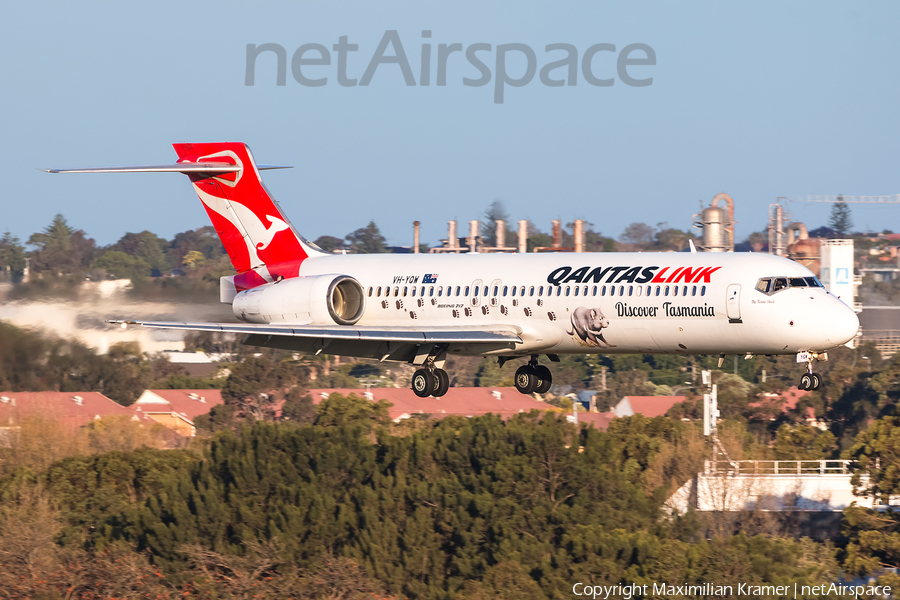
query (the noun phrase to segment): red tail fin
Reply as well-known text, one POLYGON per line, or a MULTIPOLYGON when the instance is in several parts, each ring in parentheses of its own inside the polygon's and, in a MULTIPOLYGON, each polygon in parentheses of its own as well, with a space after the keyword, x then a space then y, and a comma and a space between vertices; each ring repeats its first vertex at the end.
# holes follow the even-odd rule
POLYGON ((279 277, 297 277, 301 262, 317 251, 306 245, 268 193, 263 183, 249 148, 244 143, 221 142, 217 143, 184 143, 172 144, 179 157, 178 164, 207 162, 233 164, 239 168, 237 172, 213 174, 209 173, 188 174, 238 274, 235 282, 239 288, 247 288, 273 281, 279 277))

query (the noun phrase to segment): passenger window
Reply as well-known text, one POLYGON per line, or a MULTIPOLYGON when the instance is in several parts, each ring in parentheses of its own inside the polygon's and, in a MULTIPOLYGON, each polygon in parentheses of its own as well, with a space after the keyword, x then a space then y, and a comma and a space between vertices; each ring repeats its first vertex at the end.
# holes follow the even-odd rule
POLYGON ((637 295, 639 298, 642 294, 642 288, 639 286, 638 285, 636 289, 637 293, 637 295))
POLYGON ((542 296, 543 292, 543 286, 540 286, 538 292, 538 296, 542 296))
POLYGON ((482 295, 486 297, 488 296, 488 286, 484 286, 483 290, 483 294, 482 295))
POLYGON ((673 286, 673 296, 677 296, 678 294, 678 286, 676 285, 677 286, 673 286))
POLYGON ((429 288, 429 296, 433 297, 434 295, 435 288, 432 286, 430 287, 429 288))
POLYGON ((629 286, 628 289, 628 295, 631 296, 633 295, 634 291, 634 290, 633 286, 629 286))
POLYGON ((659 296, 661 292, 661 288, 660 286, 656 286, 655 291, 655 295, 658 296, 659 296))
POLYGON ((588 295, 588 286, 584 286, 583 291, 583 295, 586 296, 588 295))
POLYGON ((606 287, 604 284, 601 289, 601 296, 605 296, 606 294, 606 287))
POLYGON ((534 286, 531 286, 529 290, 529 296, 534 296, 535 292, 535 290, 534 286))
POLYGON ((394 296, 397 297, 398 297, 400 292, 399 287, 400 286, 398 286, 394 288, 394 296))
POLYGON ((370 286, 368 289, 368 296, 371 297, 372 297, 373 293, 373 288, 370 286))
POLYGON ((568 296, 570 295, 570 288, 568 285, 566 288, 565 295, 568 296))
POLYGON ((411 291, 411 295, 412 297, 416 297, 417 289, 418 288, 412 287, 411 291))
POLYGON ((683 286, 682 291, 682 296, 687 296, 688 292, 688 288, 687 286, 683 286))
POLYGON ((381 296, 382 289, 379 285, 378 289, 377 287, 376 296, 379 297, 381 296))
POLYGON ((610 296, 615 296, 615 290, 616 292, 615 286, 610 286, 610 296))
POLYGON ((517 290, 516 286, 512 286, 511 289, 511 294, 514 298, 516 296, 517 290))
POLYGON ((469 296, 470 288, 470 286, 466 286, 465 289, 465 295, 468 296, 469 296))
POLYGON ((442 296, 442 286, 439 286, 437 289, 438 294, 437 294, 439 297, 442 296))
POLYGON ((597 296, 598 288, 599 287, 595 285, 592 289, 592 294, 593 296, 597 296))
POLYGON ((578 296, 579 294, 579 288, 576 286, 575 285, 574 292, 574 296, 578 296))
POLYGON ((692 287, 692 296, 696 296, 697 294, 697 287, 696 285, 692 287))
POLYGON ((425 287, 423 286, 421 286, 420 291, 420 296, 425 296, 425 287))
POLYGON ((497 297, 499 288, 498 286, 494 286, 493 291, 493 296, 497 297))
POLYGON ((408 294, 408 287, 404 286, 403 291, 403 295, 405 298, 408 294))
POLYGON ((706 288, 705 284, 704 286, 701 287, 701 296, 705 296, 706 288))
POLYGON ((669 295, 669 285, 665 286, 664 295, 667 296, 669 295))
POLYGON ((619 289, 619 295, 622 296, 624 295, 624 286, 620 286, 619 289))
MULTIPOLYGON (((557 291, 556 295, 559 296, 562 294, 562 289, 560 285, 557 289, 557 291)), ((568 286, 567 288, 567 293, 568 291, 568 286)), ((567 294, 568 296, 568 293, 567 294)))

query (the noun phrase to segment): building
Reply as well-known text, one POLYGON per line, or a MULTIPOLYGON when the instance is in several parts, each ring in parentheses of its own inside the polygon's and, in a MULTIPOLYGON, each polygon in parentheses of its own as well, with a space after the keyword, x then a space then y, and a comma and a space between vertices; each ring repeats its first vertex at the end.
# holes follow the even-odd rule
MULTIPOLYGON (((774 421, 785 413, 797 410, 798 403, 805 397, 809 396, 812 392, 793 387, 779 393, 765 393, 760 395, 759 400, 750 403, 749 406, 756 410, 752 415, 752 419, 774 421)), ((828 426, 823 422, 817 419, 814 408, 808 405, 802 413, 803 418, 807 425, 824 430, 828 426)))
POLYGON ((418 415, 439 418, 452 415, 467 417, 481 416, 490 413, 498 415, 505 420, 516 414, 528 412, 532 410, 544 411, 554 408, 529 396, 522 395, 513 387, 482 387, 457 388, 451 388, 446 395, 440 398, 419 398, 408 388, 334 389, 312 389, 308 391, 316 405, 333 393, 345 395, 353 394, 375 401, 384 399, 394 405, 389 410, 390 417, 395 423, 418 415))
POLYGON ((44 391, 42 392, 0 392, 0 427, 16 427, 22 420, 32 417, 43 417, 58 422, 75 431, 93 421, 115 415, 134 416, 132 411, 98 392, 62 392, 44 391))
POLYGON ((577 419, 579 424, 588 424, 601 431, 606 431, 612 421, 617 415, 613 412, 605 412, 601 413, 595 412, 578 412, 577 419))
POLYGON ((134 404, 128 410, 159 423, 186 437, 192 437, 197 433, 193 421, 197 416, 208 413, 212 407, 222 403, 221 391, 217 389, 188 390, 184 389, 173 390, 163 389, 145 390, 134 404))
POLYGON ((640 414, 646 417, 650 417, 665 416, 669 409, 676 404, 685 401, 685 396, 626 396, 613 408, 612 412, 618 417, 632 416, 636 414, 640 414))
POLYGON ((102 394, 95 392, 46 392, 0 392, 0 447, 9 447, 13 438, 18 435, 23 420, 37 417, 58 423, 70 430, 74 431, 92 422, 112 416, 126 416, 134 419, 134 413, 129 409, 120 405, 102 394))

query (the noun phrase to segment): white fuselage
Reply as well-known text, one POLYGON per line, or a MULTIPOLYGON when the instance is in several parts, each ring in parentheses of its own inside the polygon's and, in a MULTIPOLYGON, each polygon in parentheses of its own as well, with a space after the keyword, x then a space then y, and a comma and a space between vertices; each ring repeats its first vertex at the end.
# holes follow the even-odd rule
MULTIPOLYGON (((355 277, 365 292, 365 309, 356 326, 489 328, 498 326, 518 328, 523 342, 514 349, 487 354, 576 353, 788 354, 804 351, 820 352, 849 342, 858 332, 858 319, 851 308, 816 283, 810 270, 788 259, 766 254, 740 253, 603 253, 471 254, 453 255, 337 255, 306 259, 300 270, 301 278, 332 273, 355 277), (791 287, 769 294, 756 290, 760 278, 796 278, 815 284, 791 287)), ((260 314, 259 322, 311 324, 309 313, 292 312, 290 299, 284 299, 278 314, 260 314)), ((465 347, 453 351, 467 354, 465 347)))

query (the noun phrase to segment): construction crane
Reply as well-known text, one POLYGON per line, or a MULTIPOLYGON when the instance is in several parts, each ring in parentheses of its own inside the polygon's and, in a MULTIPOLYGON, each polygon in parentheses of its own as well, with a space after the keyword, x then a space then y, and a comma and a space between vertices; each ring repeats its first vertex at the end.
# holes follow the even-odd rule
POLYGON ((895 195, 879 196, 846 196, 840 195, 836 196, 830 195, 788 197, 788 201, 795 202, 837 203, 839 202, 871 204, 900 204, 900 193, 895 195))

